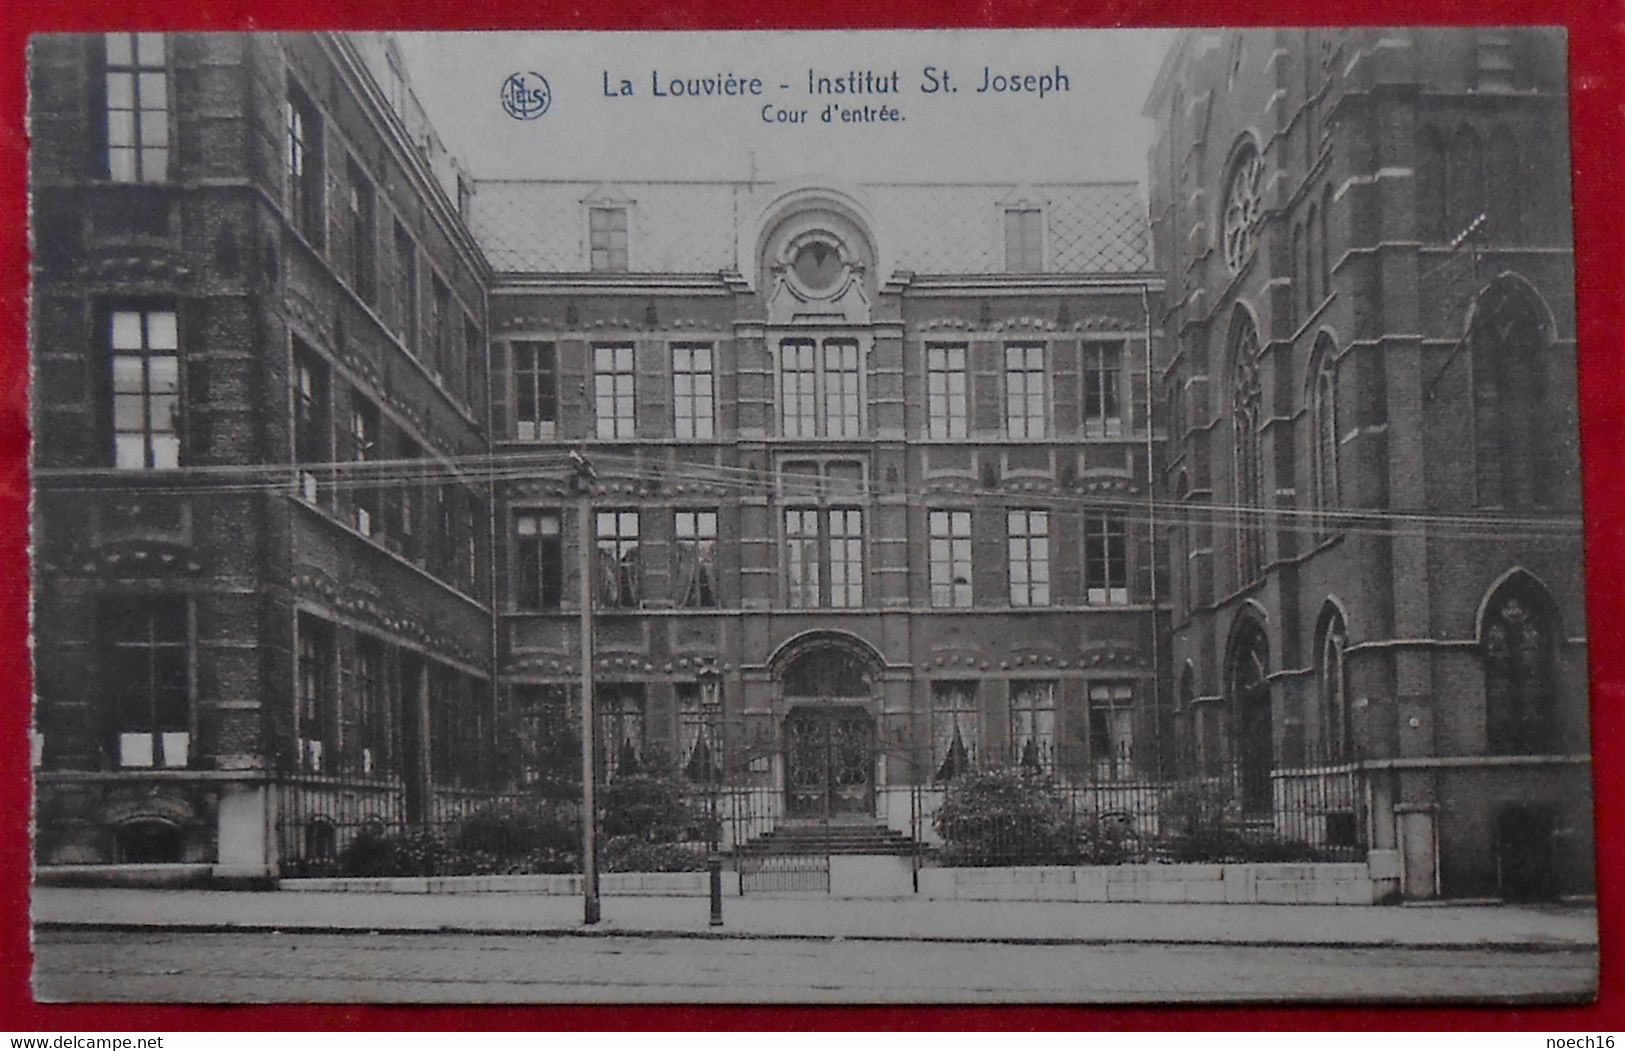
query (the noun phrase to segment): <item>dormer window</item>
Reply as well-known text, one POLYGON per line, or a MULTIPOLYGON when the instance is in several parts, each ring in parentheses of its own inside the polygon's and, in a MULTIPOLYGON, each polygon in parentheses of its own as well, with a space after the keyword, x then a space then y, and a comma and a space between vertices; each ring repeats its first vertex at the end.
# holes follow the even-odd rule
POLYGON ((1040 206, 1023 204, 1004 208, 1004 223, 1006 270, 1012 273, 1034 273, 1043 271, 1043 210, 1040 206))
POLYGON ((589 208, 589 241, 591 270, 597 272, 626 272, 629 268, 628 245, 628 211, 625 206, 596 205, 589 208))

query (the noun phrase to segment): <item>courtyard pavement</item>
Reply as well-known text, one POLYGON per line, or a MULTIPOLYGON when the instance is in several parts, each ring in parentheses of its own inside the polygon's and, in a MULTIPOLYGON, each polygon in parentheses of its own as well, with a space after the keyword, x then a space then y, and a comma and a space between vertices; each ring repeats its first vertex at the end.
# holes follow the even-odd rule
POLYGON ((724 898, 724 925, 711 927, 706 897, 603 897, 601 923, 584 927, 580 898, 516 893, 427 894, 35 887, 31 914, 38 929, 164 930, 358 933, 362 932, 587 935, 1057 944, 1291 945, 1341 947, 1472 948, 1531 950, 1596 947, 1597 923, 1595 908, 1492 905, 1360 906, 1010 902, 903 899, 849 900, 824 896, 724 898))

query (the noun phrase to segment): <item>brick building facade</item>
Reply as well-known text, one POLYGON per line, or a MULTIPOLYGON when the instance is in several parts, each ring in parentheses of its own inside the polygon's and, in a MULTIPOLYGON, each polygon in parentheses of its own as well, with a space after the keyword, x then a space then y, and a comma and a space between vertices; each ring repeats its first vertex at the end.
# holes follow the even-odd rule
POLYGON ((455 175, 363 63, 387 67, 380 39, 284 36, 116 34, 38 38, 31 49, 34 219, 35 598, 39 860, 188 860, 264 869, 274 783, 381 796, 400 809, 421 810, 429 793, 481 777, 494 735, 489 588, 489 484, 467 466, 486 451, 485 297, 489 270, 454 209, 455 175), (399 485, 368 486, 371 461, 394 461, 399 485))
MULTIPOLYGON (((499 461, 577 446, 597 469, 599 727, 615 757, 657 752, 699 771, 707 755, 727 756, 729 783, 785 787, 784 813, 868 815, 906 829, 911 802, 897 787, 941 782, 954 763, 990 756, 1132 780, 1136 763, 1153 763, 1157 696, 1149 494, 1148 335, 1160 282, 1146 271, 1142 209, 1133 185, 884 185, 482 183, 475 198, 473 228, 500 270, 492 286, 493 438, 499 461)), ((548 705, 559 719, 578 673, 576 527, 568 480, 505 480, 499 499, 499 673, 520 712, 548 705)))
POLYGON ((1186 32, 1169 53, 1145 112, 1158 122, 1151 181, 1155 254, 1167 278, 1169 355, 1161 379, 1170 417, 1168 456, 1158 465, 1159 486, 1184 509, 1171 536, 1175 576, 1171 675, 1179 749, 1187 765, 1239 758, 1245 807, 1263 810, 1293 782, 1283 771, 1357 765, 1369 775, 1367 799, 1350 799, 1348 824, 1365 824, 1372 848, 1398 850, 1407 895, 1585 891, 1591 886, 1589 764, 1565 57, 1559 32, 1363 30, 1186 32))

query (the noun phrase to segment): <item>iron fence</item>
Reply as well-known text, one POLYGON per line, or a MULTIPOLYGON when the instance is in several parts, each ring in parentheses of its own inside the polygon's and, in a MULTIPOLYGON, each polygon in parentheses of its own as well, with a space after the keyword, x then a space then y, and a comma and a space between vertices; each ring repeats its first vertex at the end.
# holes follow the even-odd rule
MULTIPOLYGON (((877 748, 868 769, 888 774, 869 786, 859 814, 831 810, 811 818, 794 812, 776 768, 731 767, 698 784, 670 772, 614 776, 599 789, 598 848, 601 871, 700 871, 713 850, 731 857, 744 885, 748 867, 754 884, 798 891, 814 875, 763 860, 764 847, 780 830, 857 823, 889 827, 912 842, 917 865, 972 866, 1178 862, 1362 860, 1369 840, 1368 788, 1363 764, 1351 758, 1322 758, 1300 751, 1294 763, 1259 763, 1256 756, 1208 757, 1185 774, 1140 767, 1129 754, 1103 758, 1027 746, 1003 754, 987 749, 949 765, 877 748)), ((288 876, 351 876, 575 873, 580 871, 580 788, 561 779, 497 790, 445 788, 411 790, 402 780, 298 774, 279 782, 277 834, 282 873, 288 876)))
POLYGON ((985 866, 1170 862, 1363 861, 1369 840, 1369 806, 1364 768, 1356 760, 1300 754, 1293 764, 1259 763, 1252 757, 1210 759, 1199 773, 1174 774, 1138 769, 1127 755, 1105 764, 1098 756, 1070 756, 1060 750, 1033 759, 1030 748, 1024 763, 1021 753, 963 768, 938 781, 926 835, 933 842, 926 863, 943 866, 985 866))
MULTIPOLYGON (((283 877, 353 877, 565 874, 580 873, 581 809, 579 801, 552 791, 436 789, 409 805, 407 787, 398 782, 309 775, 282 781, 277 787, 277 846, 283 877)), ((676 795, 657 778, 622 782, 629 799, 612 799, 595 824, 601 872, 703 871, 717 835, 707 809, 688 794, 676 795)))

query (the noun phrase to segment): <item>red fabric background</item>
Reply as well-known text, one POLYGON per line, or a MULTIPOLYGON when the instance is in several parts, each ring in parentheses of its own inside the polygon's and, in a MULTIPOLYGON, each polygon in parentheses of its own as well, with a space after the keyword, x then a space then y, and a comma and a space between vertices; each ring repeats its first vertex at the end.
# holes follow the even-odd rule
POLYGON ((1615 650, 1625 618, 1625 593, 1613 586, 1625 563, 1625 463, 1612 455, 1625 447, 1625 357, 1610 334, 1620 331, 1625 273, 1622 151, 1625 147, 1625 0, 1278 0, 1265 6, 1241 0, 1034 2, 868 0, 863 5, 822 5, 800 0, 598 0, 590 4, 516 4, 509 0, 9 0, 0 14, 0 629, 0 1030, 485 1029, 1185 1029, 1381 1029, 1587 1031, 1625 1029, 1625 984, 1618 980, 1617 954, 1625 943, 1625 905, 1610 892, 1625 868, 1625 650, 1615 650), (520 1007, 484 1009, 345 1006, 232 1007, 34 1004, 29 988, 28 875, 29 796, 28 505, 25 47, 30 33, 130 28, 179 30, 568 28, 637 29, 997 27, 1341 23, 1346 24, 1563 24, 1570 30, 1580 367, 1589 577, 1589 622, 1603 957, 1602 996, 1594 1006, 1542 1008, 1120 1008, 1046 1007, 852 1008, 520 1007))

